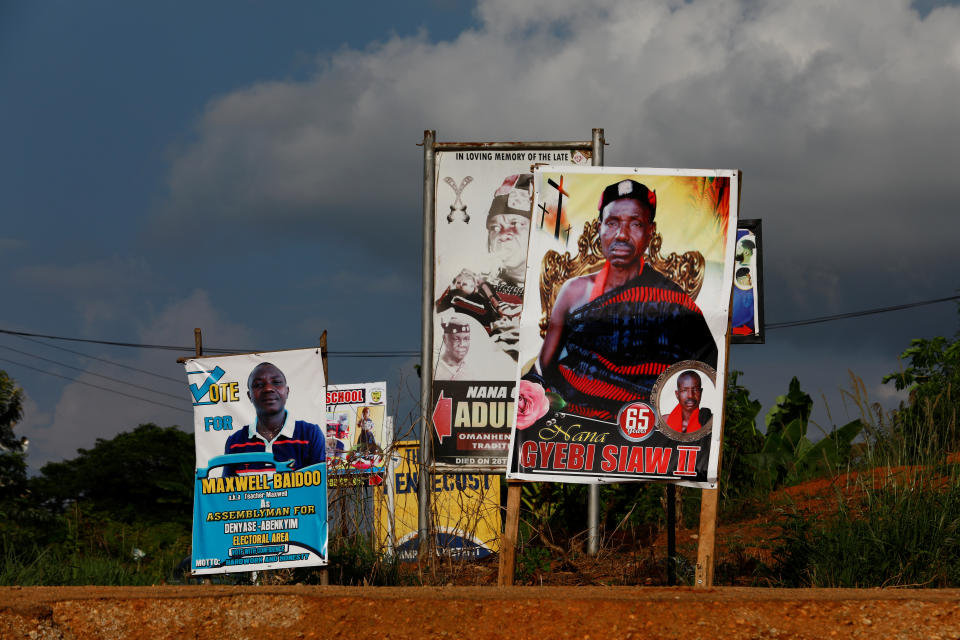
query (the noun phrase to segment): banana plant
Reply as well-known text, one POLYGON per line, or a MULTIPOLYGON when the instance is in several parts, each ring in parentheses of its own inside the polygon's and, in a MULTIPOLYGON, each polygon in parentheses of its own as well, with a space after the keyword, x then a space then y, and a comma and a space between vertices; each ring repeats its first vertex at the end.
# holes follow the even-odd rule
POLYGON ((863 429, 863 424, 858 418, 832 431, 816 443, 806 437, 813 402, 809 395, 801 390, 799 382, 795 376, 790 382, 788 393, 777 398, 776 405, 766 416, 767 431, 762 451, 746 456, 747 462, 754 469, 757 483, 769 489, 785 485, 793 484, 811 476, 818 471, 836 467, 848 460, 852 442, 863 429))

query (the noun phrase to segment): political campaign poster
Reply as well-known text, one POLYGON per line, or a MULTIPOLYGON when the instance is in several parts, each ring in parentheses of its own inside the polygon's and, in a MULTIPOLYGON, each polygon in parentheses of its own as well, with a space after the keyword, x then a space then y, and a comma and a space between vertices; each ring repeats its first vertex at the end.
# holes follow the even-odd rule
POLYGON ((194 358, 185 362, 188 386, 194 409, 196 460, 191 566, 194 574, 224 573, 322 565, 327 564, 327 471, 324 433, 320 427, 325 411, 325 381, 319 348, 275 352, 194 358))
POLYGON ((378 484, 385 471, 384 452, 388 450, 392 441, 392 429, 387 430, 387 398, 385 381, 361 383, 328 385, 326 392, 326 454, 331 486, 341 486, 348 484, 378 484))
POLYGON ((763 329, 762 245, 762 221, 759 219, 739 220, 737 232, 731 316, 731 342, 740 344, 763 343, 765 339, 763 329))
POLYGON ((434 365, 431 412, 433 423, 433 460, 440 465, 477 465, 503 469, 506 462, 518 350, 518 335, 529 228, 534 217, 540 223, 543 212, 532 211, 532 167, 539 163, 589 165, 590 153, 576 150, 533 150, 511 151, 476 150, 436 153, 435 270, 433 359, 434 365))
MULTIPOLYGON (((435 551, 438 556, 465 560, 483 558, 498 552, 501 524, 499 500, 500 496, 500 476, 475 473, 452 472, 430 475, 432 526, 436 532, 435 551)), ((382 549, 392 549, 401 561, 416 561, 419 547, 418 512, 419 441, 400 441, 394 449, 395 461, 385 488, 377 493, 377 531, 382 549), (387 501, 392 487, 394 503, 391 510, 387 501)))
POLYGON ((701 487, 715 486, 722 423, 730 297, 733 271, 740 175, 738 171, 567 167, 543 167, 534 172, 535 210, 546 210, 547 222, 532 227, 520 332, 516 413, 507 478, 574 482, 661 481, 701 487))

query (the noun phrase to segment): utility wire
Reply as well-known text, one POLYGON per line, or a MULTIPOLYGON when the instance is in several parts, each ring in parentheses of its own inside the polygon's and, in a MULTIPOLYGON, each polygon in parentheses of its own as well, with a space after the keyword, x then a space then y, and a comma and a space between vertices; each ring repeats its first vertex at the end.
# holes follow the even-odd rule
POLYGON ((108 359, 95 356, 78 351, 55 345, 25 336, 18 336, 23 340, 80 356, 112 365, 176 383, 179 385, 183 385, 183 380, 160 374, 147 370, 127 365, 108 359))
POLYGON ((113 382, 136 388, 148 392, 166 396, 178 400, 183 400, 183 395, 176 395, 157 390, 108 376, 100 374, 54 360, 50 359, 4 345, 0 345, 0 348, 30 357, 84 373, 113 382))
MULTIPOLYGON (((23 337, 45 338, 45 339, 136 348, 153 349, 185 352, 194 352, 194 347, 167 345, 160 345, 67 337, 19 331, 0 329, 0 334, 5 334, 23 337)), ((352 357, 356 358, 377 357, 414 357, 420 354, 420 350, 394 350, 372 351, 349 350, 347 351, 327 351, 329 357, 352 357)), ((204 351, 212 355, 217 354, 223 355, 232 354, 257 353, 262 351, 257 349, 218 349, 205 347, 204 351)))
MULTIPOLYGON (((808 319, 765 324, 766 330, 801 326, 895 311, 928 305, 953 300, 960 300, 960 294, 935 299, 826 316, 808 319)), ((0 329, 0 334, 95 344, 135 348, 152 349, 186 352, 194 351, 193 347, 169 345, 160 345, 67 337, 19 331, 0 329)), ((392 350, 370 351, 349 350, 345 351, 328 351, 329 357, 372 358, 394 358, 415 357, 420 355, 420 350, 392 350)), ((256 349, 225 349, 205 348, 206 352, 212 355, 255 353, 260 351, 256 349)))
MULTIPOLYGON (((44 338, 54 340, 128 347, 183 351, 191 351, 191 348, 165 345, 155 345, 114 341, 74 338, 0 329, 0 334, 14 335, 33 342, 111 364, 179 383, 176 379, 57 346, 41 342, 31 338, 44 338)), ((765 330, 796 327, 901 310, 960 299, 960 295, 946 297, 929 300, 819 317, 809 319, 765 324, 765 330)), ((182 408, 90 383, 15 361, 0 357, 1 361, 111 393, 190 414, 193 413, 182 408)), ((74 367, 70 365, 5 346, 0 344, 1 348, 83 372, 115 382, 177 399, 180 397, 74 367)), ((350 351, 328 352, 329 356, 352 357, 412 357, 419 355, 419 351, 407 350, 395 351, 350 351)), ((223 354, 256 352, 256 350, 224 349, 207 349, 211 353, 223 354)))
POLYGON ((192 411, 164 403, 144 398, 98 385, 90 383, 49 371, 41 369, 22 363, 0 357, 0 361, 6 362, 42 373, 64 379, 79 384, 91 387, 148 403, 169 408, 186 413, 192 414, 192 411))
POLYGON ((852 312, 802 320, 780 322, 778 323, 769 323, 764 326, 766 330, 801 326, 822 323, 837 320, 864 316, 901 310, 953 300, 960 300, 960 295, 955 295, 947 297, 917 302, 852 312))
POLYGON ((11 335, 32 337, 83 343, 101 344, 115 346, 181 351, 194 351, 193 347, 183 347, 163 345, 156 345, 124 342, 100 340, 75 338, 49 335, 1 329, 0 333, 11 335))

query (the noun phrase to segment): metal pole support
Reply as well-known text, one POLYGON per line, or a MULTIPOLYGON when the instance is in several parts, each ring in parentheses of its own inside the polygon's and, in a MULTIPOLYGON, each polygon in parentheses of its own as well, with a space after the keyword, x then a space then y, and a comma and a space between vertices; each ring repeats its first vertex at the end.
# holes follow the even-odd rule
POLYGON ((421 562, 430 556, 430 484, 429 471, 431 460, 431 438, 430 411, 433 370, 432 342, 433 338, 434 253, 435 197, 435 152, 436 130, 425 130, 423 140, 424 173, 423 178, 423 227, 422 300, 421 371, 420 405, 421 409, 420 434, 420 462, 418 472, 418 558, 421 562))
MULTIPOLYGON (((587 551, 589 555, 596 555, 599 550, 600 535, 599 530, 599 485, 593 483, 589 486, 588 503, 588 528, 587 551)), ((592 166, 604 166, 604 129, 595 127, 592 131, 592 166)))

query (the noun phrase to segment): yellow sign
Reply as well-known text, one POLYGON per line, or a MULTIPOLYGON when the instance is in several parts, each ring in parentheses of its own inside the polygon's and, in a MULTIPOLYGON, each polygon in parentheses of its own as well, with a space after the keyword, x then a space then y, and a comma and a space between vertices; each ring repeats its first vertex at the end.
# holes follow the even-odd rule
MULTIPOLYGON (((448 473, 430 476, 432 528, 436 531, 436 547, 438 555, 462 558, 481 558, 498 551, 501 526, 500 503, 500 476, 472 473, 448 473)), ((415 441, 402 441, 397 443, 393 453, 395 464, 390 478, 394 491, 394 516, 393 537, 395 551, 401 560, 415 560, 419 544, 418 527, 419 442, 415 441)), ((382 548, 388 548, 390 540, 389 514, 386 491, 380 486, 376 494, 378 535, 382 548)))

